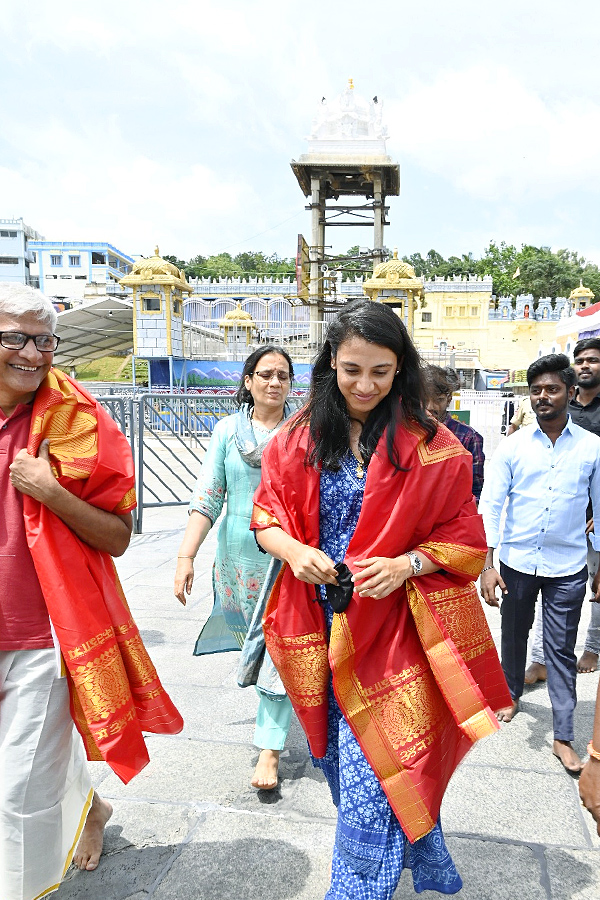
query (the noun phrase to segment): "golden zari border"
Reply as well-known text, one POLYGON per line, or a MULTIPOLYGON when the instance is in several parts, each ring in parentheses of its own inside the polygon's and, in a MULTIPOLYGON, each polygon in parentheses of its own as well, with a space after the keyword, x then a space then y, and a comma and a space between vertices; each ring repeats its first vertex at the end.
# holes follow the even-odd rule
POLYGON ((417 549, 435 560, 443 568, 460 572, 473 578, 477 578, 483 568, 486 556, 486 550, 477 550, 465 545, 436 542, 431 541, 420 544, 417 549))
MULTIPOLYGON (((459 728, 472 743, 498 730, 499 726, 498 721, 486 704, 484 698, 469 672, 465 664, 460 661, 459 653, 451 633, 447 639, 424 597, 410 579, 406 584, 409 603, 421 640, 437 682, 452 713, 459 728)), ((466 593, 467 589, 458 589, 462 594, 464 602, 475 602, 466 593)))
POLYGON ((157 673, 144 645, 140 635, 137 631, 132 637, 118 644, 124 666, 128 675, 128 682, 132 688, 141 688, 157 679, 157 673))
POLYGON ((116 643, 99 656, 82 665, 74 667, 71 673, 74 685, 86 719, 93 729, 93 723, 105 720, 130 701, 129 684, 118 647, 116 643))
MULTIPOLYGON (((384 721, 353 670, 354 645, 346 614, 342 613, 333 617, 330 641, 330 651, 334 673, 334 686, 337 699, 343 714, 351 726, 369 762, 380 782, 396 815, 409 839, 413 841, 429 832, 436 825, 424 800, 414 782, 412 772, 405 769, 390 743, 389 737, 386 733, 384 721)), ((430 740, 415 741, 413 752, 407 752, 407 762, 426 749, 430 740)), ((402 689, 397 685, 395 690, 399 696, 402 689)), ((409 678, 413 667, 405 673, 409 678)))
POLYGON ((422 439, 417 445, 417 452, 422 466, 433 464, 461 455, 471 455, 455 437, 451 433, 446 430, 438 429, 437 433, 428 444, 422 439))
POLYGON ((88 478, 97 462, 98 440, 96 417, 92 408, 86 403, 87 409, 74 406, 72 402, 68 402, 53 406, 40 413, 32 423, 31 436, 42 435, 50 441, 49 453, 59 462, 61 475, 77 480, 88 478))
POLYGON ((70 660, 78 659, 93 649, 97 649, 103 644, 112 641, 115 634, 125 635, 131 630, 136 627, 132 617, 127 622, 121 625, 113 625, 104 631, 94 636, 87 641, 67 651, 70 660))
POLYGON ((317 633, 285 638, 271 632, 268 646, 271 658, 280 675, 292 702, 299 707, 313 707, 320 706, 327 702, 327 688, 329 677, 329 668, 326 637, 324 633, 317 633))
POLYGON ((128 512, 135 508, 137 501, 135 487, 132 487, 118 504, 114 511, 117 514, 128 512))
POLYGON ((259 528, 264 528, 276 526, 281 527, 278 519, 254 503, 251 520, 251 524, 259 528))

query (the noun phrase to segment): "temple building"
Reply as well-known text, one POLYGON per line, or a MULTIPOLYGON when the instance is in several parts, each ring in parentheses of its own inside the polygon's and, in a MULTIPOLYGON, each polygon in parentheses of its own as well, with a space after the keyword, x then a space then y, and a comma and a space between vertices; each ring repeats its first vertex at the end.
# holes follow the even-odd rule
POLYGON ((569 307, 565 316, 557 323, 555 340, 551 348, 545 352, 564 352, 571 357, 575 345, 578 341, 587 338, 600 338, 600 302, 593 303, 595 294, 580 281, 580 286, 572 291, 569 298, 569 307))

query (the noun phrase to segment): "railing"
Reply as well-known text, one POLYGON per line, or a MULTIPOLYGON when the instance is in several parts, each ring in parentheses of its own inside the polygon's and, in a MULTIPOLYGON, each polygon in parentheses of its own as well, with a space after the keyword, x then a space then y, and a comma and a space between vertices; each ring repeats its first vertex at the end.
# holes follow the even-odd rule
MULTIPOLYGON (((97 398, 129 440, 136 468, 136 485, 138 505, 134 515, 134 527, 137 534, 142 531, 144 510, 149 508, 188 505, 210 437, 218 421, 236 411, 237 406, 232 396, 216 397, 212 395, 158 394, 147 394, 135 397, 110 395, 97 398)), ((501 440, 513 411, 515 399, 494 392, 463 390, 460 394, 460 409, 470 411, 470 424, 484 437, 484 452, 489 459, 501 440)), ((304 397, 289 397, 288 402, 294 411, 304 403, 304 397)))
MULTIPOLYGON (((197 395, 146 394, 134 399, 112 395, 97 398, 129 440, 136 469, 136 486, 138 506, 134 514, 134 529, 137 534, 142 532, 144 509, 160 507, 188 505, 212 431, 219 420, 237 410, 234 398, 197 395)), ((288 402, 292 409, 299 408, 304 398, 289 398, 288 402)))
POLYGON ((506 432, 506 428, 511 416, 515 403, 514 399, 493 391, 461 390, 460 395, 460 409, 470 411, 470 425, 484 437, 484 450, 487 460, 491 457, 506 432))

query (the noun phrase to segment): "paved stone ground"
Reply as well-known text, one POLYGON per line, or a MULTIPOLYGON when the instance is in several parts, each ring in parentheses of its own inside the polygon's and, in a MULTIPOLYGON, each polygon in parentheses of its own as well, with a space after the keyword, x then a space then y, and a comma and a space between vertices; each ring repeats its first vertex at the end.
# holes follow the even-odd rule
MULTIPOLYGON (((175 559, 187 516, 184 508, 145 511, 143 535, 136 536, 118 566, 131 607, 163 681, 185 718, 184 732, 174 737, 148 736, 151 764, 126 787, 102 763, 91 764, 98 791, 113 803, 115 813, 106 830, 105 853, 95 874, 69 870, 57 900, 280 900, 322 900, 326 891, 335 826, 334 809, 323 777, 311 767, 300 725, 294 720, 281 765, 281 786, 273 795, 251 789, 250 780, 257 755, 251 741, 257 701, 253 690, 240 690, 236 683, 237 652, 197 658, 192 656, 193 642, 212 606, 210 574, 215 543, 213 532, 200 552, 192 600, 184 610, 171 594, 175 559)), ((453 777, 441 812, 447 841, 464 882, 462 900, 600 900, 600 841, 591 818, 579 803, 576 780, 567 775, 551 752, 551 715, 546 687, 542 685, 529 689, 516 720, 476 746, 453 777)), ((583 756, 591 731, 598 674, 578 676, 579 701, 576 718, 576 749, 583 756)), ((410 872, 404 872, 394 900, 414 897, 410 872)), ((499 638, 499 613, 488 610, 494 637, 499 638)), ((587 601, 579 635, 581 648, 590 611, 587 601)), ((424 891, 424 900, 440 895, 424 891)))

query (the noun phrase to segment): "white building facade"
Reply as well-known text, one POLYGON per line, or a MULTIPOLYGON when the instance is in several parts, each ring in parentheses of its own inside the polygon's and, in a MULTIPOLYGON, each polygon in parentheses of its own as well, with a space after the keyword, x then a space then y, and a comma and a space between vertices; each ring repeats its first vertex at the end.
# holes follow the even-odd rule
POLYGON ((39 287, 45 293, 53 297, 70 300, 83 300, 86 286, 92 284, 113 285, 118 293, 123 293, 118 286, 119 279, 131 272, 135 260, 107 242, 70 242, 37 240, 30 242, 30 248, 36 253, 36 259, 33 269, 39 280, 39 287))
POLYGON ((16 219, 1 218, 0 223, 0 281, 25 284, 39 287, 35 271, 35 253, 32 248, 32 243, 43 239, 41 235, 24 223, 22 218, 16 219))

